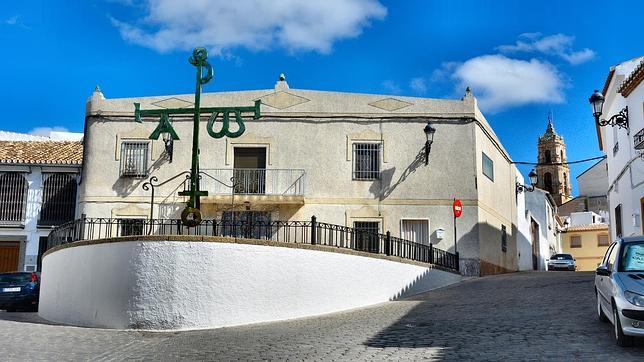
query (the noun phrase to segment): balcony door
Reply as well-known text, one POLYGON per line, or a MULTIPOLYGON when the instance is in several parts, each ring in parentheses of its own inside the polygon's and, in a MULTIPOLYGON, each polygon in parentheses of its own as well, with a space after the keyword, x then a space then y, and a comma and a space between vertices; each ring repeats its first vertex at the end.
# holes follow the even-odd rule
POLYGON ((234 173, 235 193, 242 194, 264 194, 266 187, 266 148, 260 147, 245 148, 241 147, 234 147, 234 173))

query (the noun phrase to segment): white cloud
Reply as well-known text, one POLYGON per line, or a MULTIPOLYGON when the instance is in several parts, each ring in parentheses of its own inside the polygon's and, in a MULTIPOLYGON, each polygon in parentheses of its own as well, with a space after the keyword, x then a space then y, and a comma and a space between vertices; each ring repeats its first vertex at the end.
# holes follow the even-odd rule
POLYGON ((19 17, 18 16, 14 16, 4 20, 3 23, 7 25, 14 25, 18 24, 19 17))
POLYGON ((69 132, 69 130, 63 127, 37 127, 28 132, 30 134, 35 136, 50 137, 50 133, 53 131, 54 132, 69 132))
POLYGON ((146 0, 143 4, 146 14, 142 21, 135 24, 119 19, 112 18, 112 24, 119 29, 121 36, 127 41, 152 48, 162 52, 178 49, 188 50, 198 46, 205 46, 214 54, 220 54, 228 49, 243 47, 253 50, 264 50, 279 47, 292 51, 315 51, 326 53, 331 51, 333 43, 340 39, 356 37, 369 25, 371 20, 383 19, 387 12, 386 8, 376 0, 335 0, 313 1, 289 0, 238 0, 234 1, 218 0, 184 1, 168 0, 146 0))
POLYGON ((454 67, 450 77, 457 82, 456 88, 461 92, 466 86, 470 86, 478 100, 481 108, 490 112, 496 112, 507 108, 536 103, 561 103, 565 99, 563 94, 564 82, 561 75, 555 67, 548 63, 537 59, 523 60, 509 58, 499 54, 478 56, 459 64, 447 63, 449 67, 454 67))
POLYGON ((391 94, 397 95, 402 93, 402 90, 400 86, 395 82, 391 80, 384 80, 381 85, 384 89, 386 93, 391 94))
POLYGON ((413 92, 420 94, 425 94, 427 91, 427 85, 425 79, 421 77, 415 77, 417 78, 412 78, 409 83, 409 86, 413 92))
POLYGON ((552 56, 556 56, 561 58, 573 65, 580 64, 594 58, 595 54, 593 50, 586 48, 579 50, 573 50, 574 36, 562 34, 557 34, 545 36, 539 33, 524 33, 519 36, 520 39, 513 45, 502 45, 496 48, 503 53, 523 52, 532 53, 536 52, 552 56))

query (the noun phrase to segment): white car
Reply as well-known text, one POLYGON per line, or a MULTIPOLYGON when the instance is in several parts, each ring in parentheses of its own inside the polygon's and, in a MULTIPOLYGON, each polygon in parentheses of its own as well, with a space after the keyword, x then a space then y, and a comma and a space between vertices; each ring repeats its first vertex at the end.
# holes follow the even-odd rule
POLYGON ((623 238, 611 244, 608 249, 601 264, 596 270, 595 285, 597 314, 600 321, 606 322, 610 321, 614 325, 613 332, 617 344, 621 346, 628 346, 632 345, 634 337, 644 337, 644 236, 636 236, 623 238))

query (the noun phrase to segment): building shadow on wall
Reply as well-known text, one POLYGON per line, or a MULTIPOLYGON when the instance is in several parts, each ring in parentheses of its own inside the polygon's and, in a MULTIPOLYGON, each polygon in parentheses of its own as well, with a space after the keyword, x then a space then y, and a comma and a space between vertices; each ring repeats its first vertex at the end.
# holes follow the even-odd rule
MULTIPOLYGON (((143 183, 147 182, 149 177, 164 164, 168 162, 168 160, 163 152, 155 161, 153 164, 148 167, 147 172, 148 176, 144 178, 130 177, 120 177, 116 180, 112 186, 112 189, 120 196, 130 195, 133 191, 142 186, 143 183)), ((165 181, 164 179, 159 181, 165 181)))
POLYGON ((396 181, 392 181, 396 170, 395 167, 381 171, 380 176, 380 180, 375 181, 371 186, 369 191, 377 198, 381 201, 390 196, 396 188, 406 180, 408 176, 415 172, 418 168, 420 166, 424 164, 425 157, 424 152, 424 146, 418 152, 413 160, 400 175, 396 181))

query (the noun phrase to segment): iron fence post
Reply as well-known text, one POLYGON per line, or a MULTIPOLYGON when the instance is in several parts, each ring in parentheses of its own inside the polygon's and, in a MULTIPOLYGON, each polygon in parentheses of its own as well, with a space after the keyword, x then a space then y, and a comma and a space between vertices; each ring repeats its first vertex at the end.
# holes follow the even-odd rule
POLYGON ((433 264, 434 262, 434 258, 433 245, 431 242, 429 245, 429 263, 433 264))
POLYGON ((456 262, 455 269, 458 271, 460 271, 460 265, 459 256, 459 252, 456 252, 455 255, 455 264, 456 262))
POLYGON ((316 217, 314 214, 311 218, 311 245, 316 245, 317 241, 317 224, 316 217))
POLYGON ((85 238, 85 228, 86 218, 86 214, 83 213, 81 216, 80 233, 80 238, 77 240, 84 240, 85 238))
POLYGON ((390 231, 387 231, 386 233, 385 246, 385 252, 387 256, 390 256, 391 254, 391 249, 390 251, 391 243, 391 235, 390 231))

